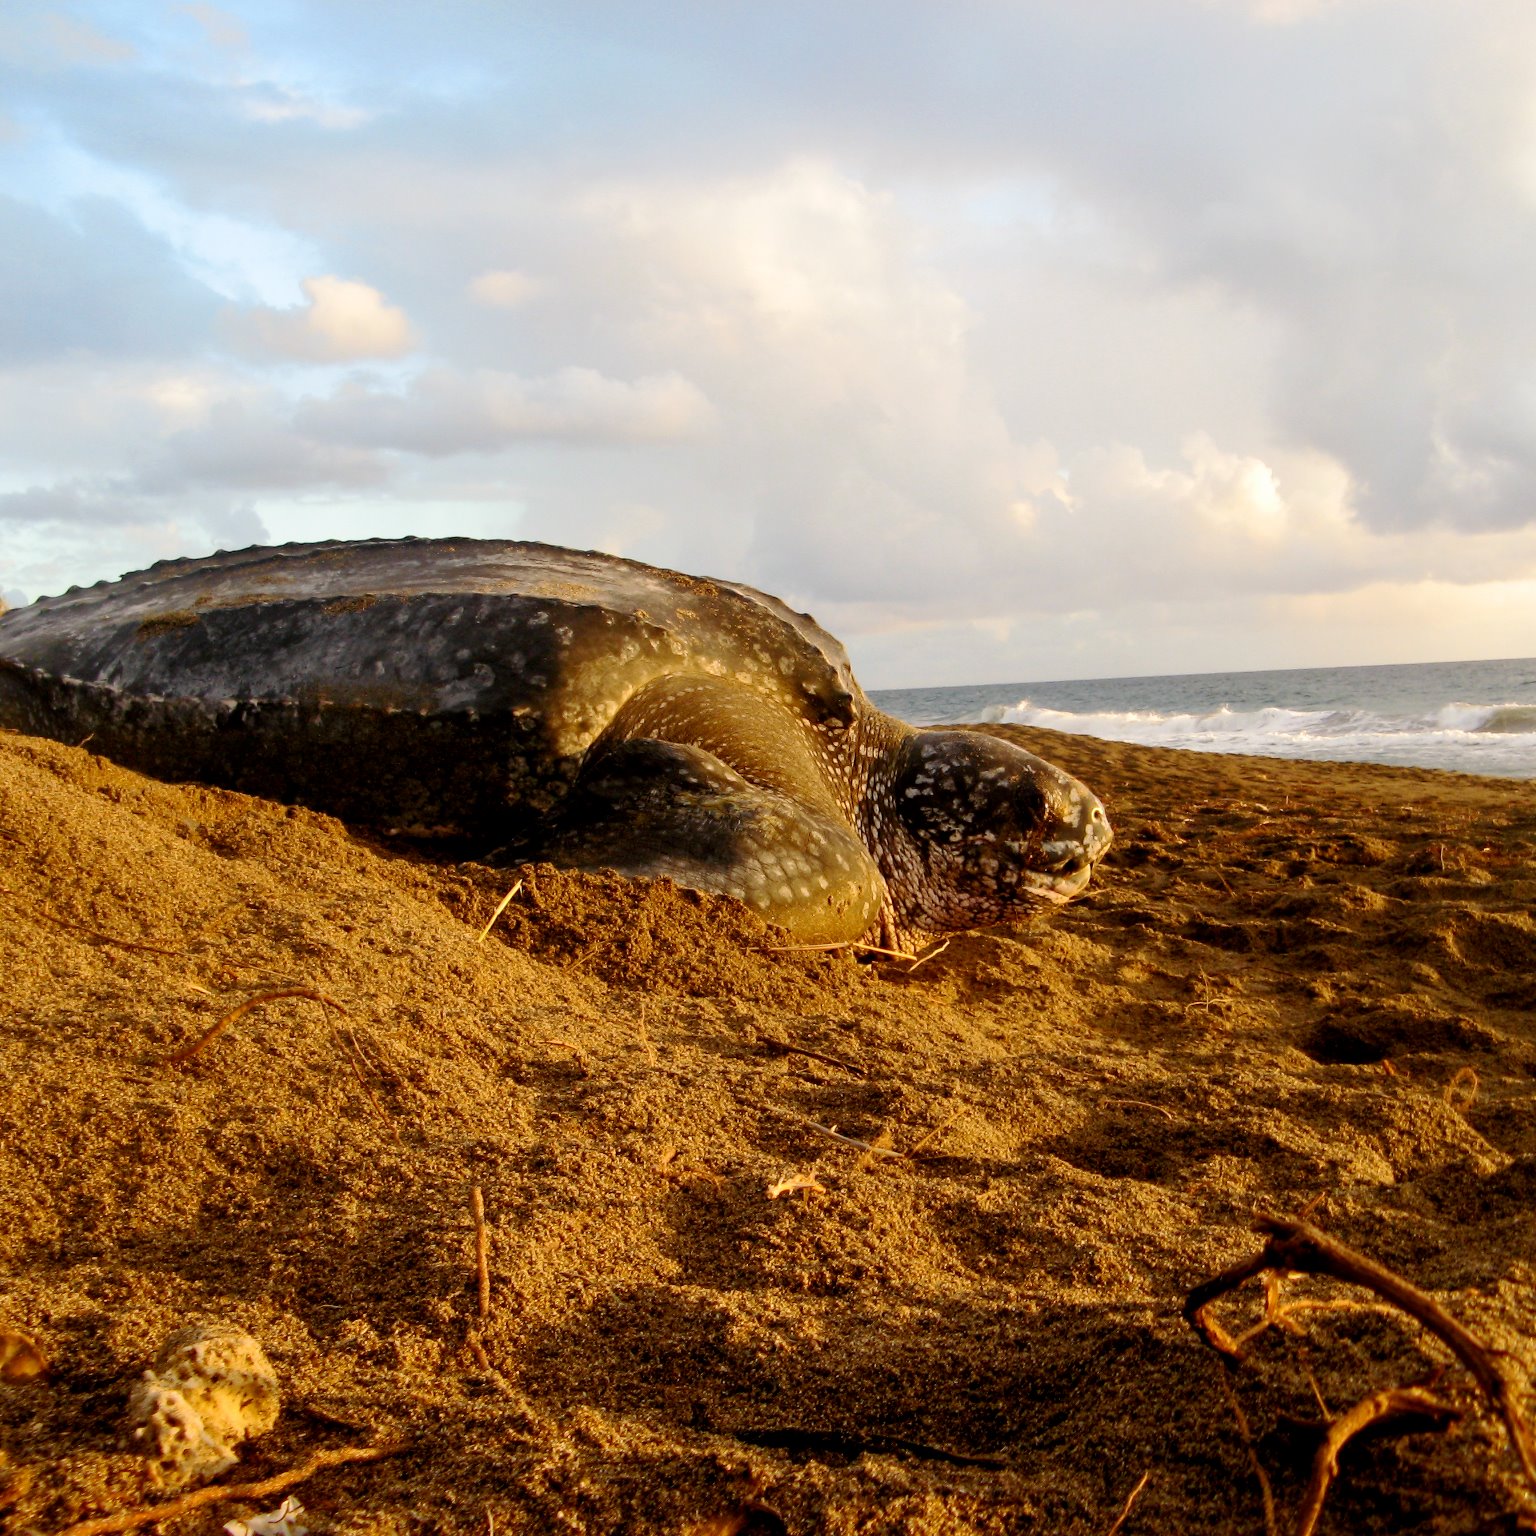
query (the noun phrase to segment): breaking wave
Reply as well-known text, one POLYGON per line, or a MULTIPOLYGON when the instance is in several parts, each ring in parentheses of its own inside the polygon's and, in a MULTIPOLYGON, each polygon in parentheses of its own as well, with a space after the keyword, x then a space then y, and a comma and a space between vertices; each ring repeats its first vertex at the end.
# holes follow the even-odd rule
POLYGON ((994 706, 985 712, 989 719, 1142 744, 1198 750, 1304 758, 1349 759, 1418 765, 1515 776, 1536 776, 1536 705, 1451 703, 1421 714, 1391 715, 1360 709, 1303 709, 1274 706, 1243 710, 1224 706, 1200 713, 1150 710, 1075 712, 1036 705, 1026 698, 1011 706, 994 706))

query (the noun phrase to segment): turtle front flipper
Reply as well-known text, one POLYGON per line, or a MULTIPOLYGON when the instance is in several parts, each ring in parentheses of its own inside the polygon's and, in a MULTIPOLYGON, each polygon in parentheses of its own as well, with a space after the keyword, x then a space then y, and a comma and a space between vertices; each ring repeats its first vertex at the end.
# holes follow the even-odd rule
POLYGON ((684 886, 734 896, 805 943, 859 940, 880 912, 885 886, 874 862, 849 826, 838 818, 782 792, 751 783, 713 753, 696 745, 644 738, 607 744, 585 764, 540 855, 559 865, 579 869, 612 869, 627 876, 671 879, 684 886))

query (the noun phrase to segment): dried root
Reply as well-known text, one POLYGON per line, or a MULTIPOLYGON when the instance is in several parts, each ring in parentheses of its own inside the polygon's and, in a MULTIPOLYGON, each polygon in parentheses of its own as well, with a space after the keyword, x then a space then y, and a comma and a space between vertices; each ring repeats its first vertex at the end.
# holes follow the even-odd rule
POLYGON ((58 1532, 56 1536, 102 1536, 134 1530, 142 1526, 167 1520, 219 1502, 235 1500, 260 1500, 298 1485, 324 1470, 344 1465, 375 1461, 398 1454, 408 1448, 405 1444, 389 1444, 372 1447, 349 1447, 317 1451, 301 1464, 285 1472, 249 1483, 208 1486, 157 1504, 81 1521, 58 1532))
MULTIPOLYGON (((1536 1490, 1536 1441, 1517 1401, 1515 1386, 1500 1364, 1499 1355, 1422 1290, 1391 1270, 1303 1221, 1260 1215, 1254 1228, 1268 1239, 1260 1252, 1194 1288, 1188 1295, 1182 1313, 1207 1344, 1229 1362, 1238 1361, 1247 1342, 1272 1326, 1295 1330, 1294 1313, 1312 1308, 1305 1303, 1282 1308, 1275 1276, 1289 1272, 1327 1276, 1372 1292, 1392 1309, 1407 1315, 1440 1340, 1466 1367, 1501 1420, 1527 1481, 1536 1490), (1259 1323, 1234 1339, 1209 1312, 1215 1301, 1261 1273, 1266 1279, 1265 1314, 1259 1323)), ((1374 1393, 1327 1422, 1298 1515, 1297 1536, 1311 1536, 1336 1473, 1340 1451, 1347 1441, 1368 1427, 1390 1427, 1401 1433, 1447 1430, 1461 1415, 1460 1409, 1434 1395, 1425 1384, 1411 1384, 1374 1393)), ((1272 1530, 1274 1518, 1267 1480, 1252 1453, 1252 1441, 1234 1395, 1233 1403, 1266 1497, 1266 1525, 1272 1530)))
POLYGON ((317 1001, 343 1014, 348 1012, 340 1003, 313 988, 302 987, 281 989, 260 994, 247 1000, 224 1015, 199 1037, 167 1058, 165 1064, 169 1066, 181 1066, 192 1060, 222 1032, 242 1017, 257 1007, 270 1002, 291 998, 301 998, 317 1001))

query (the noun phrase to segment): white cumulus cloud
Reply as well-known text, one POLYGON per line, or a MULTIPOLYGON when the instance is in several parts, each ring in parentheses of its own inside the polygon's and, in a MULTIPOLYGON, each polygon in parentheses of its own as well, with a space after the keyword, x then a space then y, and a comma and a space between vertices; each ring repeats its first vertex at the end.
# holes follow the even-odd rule
POLYGON ((526 439, 635 442, 694 436, 708 427, 712 415, 705 395, 687 379, 673 372, 628 381, 611 378, 592 368, 570 366, 543 378, 525 378, 505 371, 429 368, 399 392, 360 383, 346 383, 332 396, 307 403, 298 414, 299 429, 316 438, 431 455, 493 450, 526 439))
MULTIPOLYGON (((650 358, 669 357, 708 392, 720 424, 678 473, 668 501, 701 509, 686 532, 717 567, 740 569, 809 601, 856 586, 886 598, 965 578, 1007 554, 1020 526, 1020 504, 1062 489, 1054 466, 1016 440, 971 352, 974 313, 925 252, 921 229, 890 195, 822 161, 798 158, 756 176, 621 182, 590 190, 577 209, 601 262, 582 277, 600 289, 624 343, 650 358)), ((666 538, 657 540, 655 555, 675 558, 666 538)))
POLYGON ((227 319, 232 335, 247 349, 296 360, 330 363, 401 356, 413 350, 417 342, 405 311, 389 303, 376 288, 358 281, 325 275, 303 279, 302 284, 308 303, 291 309, 256 307, 233 311, 227 319))
POLYGON ((826 7, 592 8, 581 28, 524 26, 508 8, 444 0, 431 17, 356 0, 231 12, 203 2, 137 10, 89 1, 0 14, 0 56, 16 77, 0 230, 0 326, 0 586, 104 573, 139 540, 143 559, 250 518, 284 534, 511 530, 746 580, 815 607, 888 682, 1289 662, 1334 634, 1333 661, 1434 652, 1436 610, 1504 653, 1535 645, 1519 604, 1536 572, 1536 109, 1531 87, 1536 7, 1519 0, 1040 0, 1036 5, 889 6, 876 27, 825 24, 826 7), (89 30, 51 33, 40 17, 67 12, 89 30))
POLYGON ((486 270, 471 281, 469 291, 473 299, 481 305, 498 308, 515 308, 525 303, 539 291, 539 283, 526 273, 510 269, 486 270))

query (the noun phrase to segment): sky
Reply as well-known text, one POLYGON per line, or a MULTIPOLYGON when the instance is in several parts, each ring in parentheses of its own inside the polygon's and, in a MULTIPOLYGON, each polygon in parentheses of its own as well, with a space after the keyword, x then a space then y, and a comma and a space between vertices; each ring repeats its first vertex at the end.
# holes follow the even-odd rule
POLYGON ((221 5, 135 0, 60 5, 0 4, 0 593, 13 604, 177 556, 286 540, 425 534, 542 539, 753 583, 811 611, 845 642, 868 688, 1536 655, 1536 7, 1527 0, 527 0, 259 0, 221 5))

